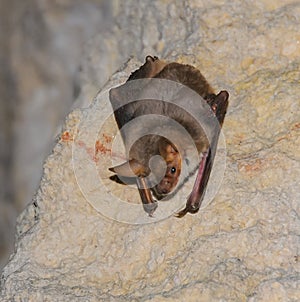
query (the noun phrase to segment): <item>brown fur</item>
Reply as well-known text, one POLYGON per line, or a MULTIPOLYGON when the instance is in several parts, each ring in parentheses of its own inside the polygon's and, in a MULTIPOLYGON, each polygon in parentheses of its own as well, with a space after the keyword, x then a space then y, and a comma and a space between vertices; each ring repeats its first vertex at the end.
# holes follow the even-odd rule
MULTIPOLYGON (((218 135, 218 130, 211 130, 215 132, 213 146, 210 146, 202 128, 194 118, 179 107, 174 104, 157 100, 141 100, 132 102, 119 108, 118 103, 118 99, 122 99, 121 86, 110 91, 110 99, 115 111, 116 120, 120 129, 127 123, 137 117, 152 114, 160 114, 168 117, 182 125, 189 133, 194 141, 199 153, 206 152, 203 162, 200 164, 201 170, 204 166, 204 172, 199 173, 193 191, 188 200, 186 209, 179 213, 180 218, 188 212, 195 213, 199 208, 203 197, 210 172, 215 152, 218 135)), ((163 157, 167 166, 164 177, 154 189, 155 194, 159 198, 173 191, 178 182, 179 177, 181 170, 182 159, 176 147, 164 137, 150 134, 140 138, 134 143, 129 152, 129 165, 126 163, 118 167, 111 168, 111 170, 120 175, 126 170, 125 167, 134 167, 133 171, 141 180, 136 179, 138 183, 142 182, 145 186, 143 178, 150 173, 148 162, 153 155, 159 155, 163 157)), ((128 81, 146 78, 160 78, 178 82, 190 88, 208 102, 221 125, 224 119, 228 102, 228 92, 222 92, 218 95, 215 95, 213 90, 199 70, 191 66, 177 63, 167 63, 160 60, 156 57, 147 56, 144 65, 130 75, 128 81)), ((154 204, 155 202, 152 198, 149 189, 139 189, 143 204, 154 204)), ((155 205, 145 210, 151 215, 157 206, 155 205)), ((135 99, 133 94, 132 99, 135 99)))
POLYGON ((137 79, 146 78, 151 78, 156 76, 167 64, 167 63, 161 60, 160 60, 156 57, 147 56, 145 60, 145 63, 137 70, 132 73, 129 78, 128 81, 137 79))

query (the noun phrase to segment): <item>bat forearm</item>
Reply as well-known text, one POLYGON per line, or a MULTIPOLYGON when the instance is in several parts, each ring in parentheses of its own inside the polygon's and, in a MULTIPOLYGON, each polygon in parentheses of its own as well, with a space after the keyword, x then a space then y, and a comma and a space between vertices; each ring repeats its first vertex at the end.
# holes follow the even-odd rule
POLYGON ((186 205, 186 207, 178 213, 175 215, 180 218, 184 216, 185 214, 190 213, 197 213, 201 205, 205 192, 206 187, 209 177, 211 169, 211 153, 209 149, 209 151, 204 153, 199 166, 195 182, 191 193, 188 198, 186 205))
POLYGON ((146 213, 148 213, 149 216, 152 217, 154 212, 156 209, 158 205, 156 200, 153 199, 152 196, 151 192, 147 185, 146 179, 142 177, 138 177, 136 181, 137 181, 138 190, 143 204, 143 207, 146 213))

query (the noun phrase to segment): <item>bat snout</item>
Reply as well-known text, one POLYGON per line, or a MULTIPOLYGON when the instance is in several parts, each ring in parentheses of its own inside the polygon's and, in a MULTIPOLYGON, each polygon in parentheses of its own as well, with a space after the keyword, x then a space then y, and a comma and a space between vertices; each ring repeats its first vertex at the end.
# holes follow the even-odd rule
POLYGON ((179 177, 179 175, 173 175, 171 176, 167 173, 163 179, 156 185, 154 189, 156 194, 160 199, 169 194, 173 191, 177 184, 179 177))
POLYGON ((162 189, 159 184, 152 188, 152 189, 156 198, 159 200, 163 199, 165 197, 170 193, 167 189, 163 188, 162 189))
POLYGON ((173 145, 166 141, 162 140, 159 145, 160 154, 164 159, 167 166, 164 176, 159 183, 155 186, 154 191, 158 199, 161 199, 172 192, 176 186, 178 182, 181 171, 181 157, 178 151, 173 145))
POLYGON ((158 184, 155 188, 156 188, 156 193, 161 196, 163 196, 168 195, 171 191, 170 187, 172 186, 167 182, 163 182, 165 183, 160 184, 162 183, 158 184))

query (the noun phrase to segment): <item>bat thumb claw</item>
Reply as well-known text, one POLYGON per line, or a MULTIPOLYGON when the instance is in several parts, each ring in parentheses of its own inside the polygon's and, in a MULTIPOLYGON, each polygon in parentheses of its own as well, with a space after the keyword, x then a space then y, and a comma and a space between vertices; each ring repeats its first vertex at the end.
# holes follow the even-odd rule
POLYGON ((158 203, 157 202, 153 202, 151 203, 143 204, 144 211, 147 213, 148 213, 149 217, 153 217, 153 213, 154 213, 158 206, 158 203))

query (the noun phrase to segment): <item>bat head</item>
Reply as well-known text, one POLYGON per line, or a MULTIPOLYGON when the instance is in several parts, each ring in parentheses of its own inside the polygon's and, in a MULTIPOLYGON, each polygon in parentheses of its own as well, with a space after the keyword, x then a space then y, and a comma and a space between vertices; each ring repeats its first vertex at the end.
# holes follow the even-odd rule
POLYGON ((176 186, 178 182, 181 171, 181 158, 180 154, 176 148, 170 143, 164 140, 162 140, 159 145, 159 150, 160 154, 165 161, 166 165, 166 171, 164 176, 158 184, 154 188, 155 194, 159 199, 173 191, 176 186))
MULTIPOLYGON (((168 141, 163 139, 158 142, 158 146, 159 154, 165 162, 165 173, 161 179, 158 184, 153 187, 153 190, 157 198, 160 199, 172 192, 176 186, 178 182, 181 171, 181 158, 180 154, 174 145, 168 141)), ((135 159, 132 159, 122 164, 108 169, 111 171, 122 177, 144 177, 148 176, 151 172, 155 173, 155 168, 152 172, 148 166, 143 165, 142 163, 135 159)), ((162 169, 158 169, 160 175, 161 170, 162 169)))

